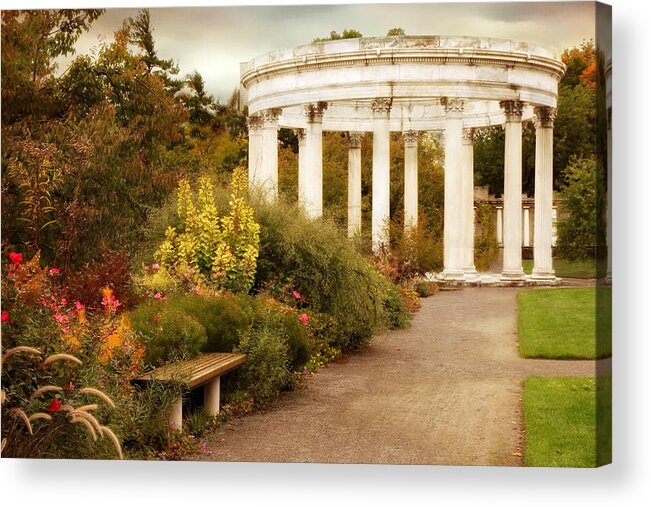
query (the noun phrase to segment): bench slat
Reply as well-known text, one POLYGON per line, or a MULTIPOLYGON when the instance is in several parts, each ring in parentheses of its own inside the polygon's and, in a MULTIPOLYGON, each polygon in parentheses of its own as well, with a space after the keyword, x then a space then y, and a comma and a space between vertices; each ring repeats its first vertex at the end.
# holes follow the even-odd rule
POLYGON ((243 363, 246 359, 246 355, 229 353, 208 353, 197 358, 179 363, 164 366, 140 377, 136 380, 145 381, 157 380, 166 381, 185 381, 191 389, 227 372, 243 363))

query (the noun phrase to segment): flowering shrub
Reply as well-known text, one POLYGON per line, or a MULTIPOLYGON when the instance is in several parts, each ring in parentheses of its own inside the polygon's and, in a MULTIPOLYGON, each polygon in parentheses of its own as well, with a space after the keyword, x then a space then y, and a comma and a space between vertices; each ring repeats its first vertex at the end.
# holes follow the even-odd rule
POLYGON ((189 277, 195 284, 230 290, 237 292, 248 292, 253 284, 255 274, 259 243, 259 225, 253 220, 253 211, 244 198, 247 186, 246 171, 242 168, 238 168, 233 173, 228 213, 220 218, 215 203, 213 186, 208 177, 200 177, 196 199, 187 180, 182 180, 179 185, 178 198, 178 214, 182 224, 177 228, 167 228, 166 239, 157 250, 155 257, 161 266, 181 276, 189 277))
POLYGON ((2 334, 3 348, 7 351, 2 359, 3 413, 2 437, 6 437, 4 455, 28 457, 114 457, 122 452, 116 435, 121 432, 108 430, 108 424, 119 429, 121 415, 130 393, 130 379, 137 373, 143 351, 116 314, 120 304, 109 288, 105 290, 102 309, 95 314, 88 311, 83 303, 69 300, 56 282, 57 270, 39 267, 39 254, 24 262, 21 255, 12 252, 8 255, 10 263, 3 267, 2 292, 2 307, 3 313, 2 334), (114 411, 96 403, 98 397, 114 411))

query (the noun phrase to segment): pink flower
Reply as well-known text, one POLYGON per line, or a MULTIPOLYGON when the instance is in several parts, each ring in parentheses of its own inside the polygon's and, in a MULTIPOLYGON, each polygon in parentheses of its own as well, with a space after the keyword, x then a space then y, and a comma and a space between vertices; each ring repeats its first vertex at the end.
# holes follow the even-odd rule
POLYGON ((54 316, 55 320, 56 320, 60 323, 63 324, 68 322, 68 317, 64 315, 60 314, 57 310, 57 312, 54 316))
POLYGON ((74 304, 77 310, 81 311, 85 310, 85 306, 78 301, 75 301, 74 304))
POLYGON ((305 326, 307 325, 309 318, 309 316, 305 313, 303 313, 299 318, 300 322, 305 326))
POLYGON ((157 271, 161 268, 160 267, 158 263, 155 263, 151 265, 152 269, 152 270, 157 271))
POLYGON ((63 327, 61 331, 64 333, 69 333, 70 331, 71 330, 67 327, 63 327))
POLYGON ((2 311, 1 318, 1 322, 7 322, 10 320, 10 316, 8 311, 2 311))
POLYGON ((149 270, 149 266, 145 266, 144 269, 145 272, 148 272, 149 270))
POLYGON ((63 305, 64 306, 68 304, 68 302, 66 298, 62 298, 61 301, 61 305, 63 305))
POLYGON ((49 271, 50 274, 53 275, 59 274, 60 272, 58 268, 51 268, 49 271))
POLYGON ((18 267, 23 260, 23 257, 21 253, 10 252, 9 256, 12 263, 16 265, 18 267))
POLYGON ((162 294, 159 292, 157 292, 153 297, 156 299, 162 300, 163 298, 162 294))
POLYGON ((301 299, 301 295, 297 291, 293 291, 292 293, 295 298, 297 299, 301 299))

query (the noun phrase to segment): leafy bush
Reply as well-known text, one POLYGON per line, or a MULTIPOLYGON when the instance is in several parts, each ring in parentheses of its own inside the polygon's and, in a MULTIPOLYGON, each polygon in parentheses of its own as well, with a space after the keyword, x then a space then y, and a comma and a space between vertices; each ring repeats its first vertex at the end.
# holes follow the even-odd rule
POLYGON ((477 271, 487 271, 496 259, 499 253, 499 246, 496 237, 496 224, 492 214, 492 205, 485 203, 481 203, 478 208, 479 229, 479 233, 475 238, 474 260, 477 271))
POLYGON ((111 288, 116 298, 120 301, 124 308, 131 308, 140 300, 134 291, 130 271, 130 257, 124 252, 106 251, 101 252, 101 260, 88 262, 78 271, 67 276, 65 282, 67 295, 72 300, 84 301, 89 303, 89 308, 93 308, 92 302, 99 302, 99 297, 103 289, 107 287, 111 288))
POLYGON ((286 341, 275 333, 271 327, 263 326, 252 327, 242 337, 236 351, 247 355, 247 361, 235 371, 233 381, 235 389, 243 391, 250 397, 254 399, 254 404, 263 406, 285 389, 291 386, 292 376, 289 369, 288 348, 286 341))
POLYGON ((282 202, 271 204, 260 202, 255 205, 256 219, 261 226, 260 247, 255 283, 256 290, 269 290, 275 297, 283 294, 290 287, 301 293, 312 310, 332 315, 345 335, 340 341, 343 352, 367 345, 375 330, 388 325, 395 320, 387 315, 386 305, 390 283, 356 251, 331 222, 324 220, 308 220, 298 208, 282 202))
POLYGON ((237 168, 233 174, 229 207, 229 213, 220 218, 215 202, 213 185, 208 177, 200 177, 196 200, 187 180, 182 180, 179 185, 178 202, 178 213, 181 223, 178 229, 168 228, 165 241, 161 245, 154 256, 163 267, 181 275, 189 271, 196 276, 197 285, 201 285, 247 293, 253 284, 259 240, 259 226, 253 219, 253 212, 244 199, 247 183, 246 171, 242 168, 237 168))
POLYGON ((561 189, 561 212, 565 217, 557 223, 558 236, 557 249, 559 256, 569 260, 584 260, 593 256, 595 247, 597 243, 597 215, 598 199, 601 195, 597 188, 597 163, 595 157, 585 158, 579 158, 573 157, 564 172, 566 183, 561 189))
POLYGON ((136 334, 145 347, 145 363, 155 365, 174 360, 196 356, 207 343, 207 333, 203 325, 190 315, 172 305, 142 305, 129 314, 128 318, 136 334))

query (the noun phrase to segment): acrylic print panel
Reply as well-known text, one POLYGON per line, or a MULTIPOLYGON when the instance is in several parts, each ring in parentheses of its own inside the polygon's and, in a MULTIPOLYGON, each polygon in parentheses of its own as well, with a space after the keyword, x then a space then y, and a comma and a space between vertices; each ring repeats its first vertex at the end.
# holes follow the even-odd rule
POLYGON ((2 18, 2 457, 581 467, 595 467, 611 462, 611 200, 611 95, 610 6, 590 2, 536 3, 470 3, 3 11, 2 18))

